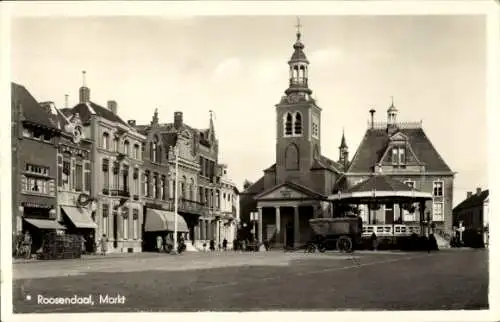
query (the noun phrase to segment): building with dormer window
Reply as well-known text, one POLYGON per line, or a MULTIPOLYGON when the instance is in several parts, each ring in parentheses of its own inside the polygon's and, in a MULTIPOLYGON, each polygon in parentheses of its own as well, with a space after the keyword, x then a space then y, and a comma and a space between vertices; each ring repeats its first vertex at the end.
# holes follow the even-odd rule
POLYGON ((80 119, 84 136, 93 142, 91 153, 92 164, 91 193, 90 199, 95 200, 95 221, 97 225, 96 237, 98 241, 104 234, 108 238, 108 252, 140 252, 142 248, 142 234, 143 210, 140 189, 140 173, 143 162, 142 157, 142 148, 145 137, 136 131, 134 127, 123 121, 118 115, 118 105, 116 101, 107 101, 107 108, 90 101, 90 90, 85 83, 85 72, 83 72, 83 84, 79 91, 79 103, 71 108, 67 108, 60 110, 68 117, 73 117, 77 114, 80 119))
POLYGON ((32 251, 36 251, 41 247, 43 236, 47 231, 63 230, 66 228, 59 224, 57 218, 57 175, 58 171, 56 155, 59 142, 61 135, 61 131, 58 126, 51 118, 47 110, 41 106, 28 90, 23 86, 12 82, 11 87, 12 139, 12 231, 14 235, 28 231, 32 237, 33 242, 32 251))
POLYGON ((276 106, 276 120, 277 130, 275 163, 264 171, 264 175, 254 183, 247 186, 240 196, 242 222, 250 223, 252 211, 258 214, 256 238, 260 242, 268 242, 296 247, 312 238, 308 220, 318 216, 336 216, 338 208, 332 207, 332 195, 346 192, 355 187, 360 188, 367 182, 384 184, 383 190, 392 186, 432 194, 432 200, 418 203, 426 218, 417 218, 415 208, 398 209, 398 205, 389 203, 368 211, 368 206, 353 205, 360 213, 365 225, 391 225, 396 222, 416 224, 426 221, 438 230, 449 232, 451 228, 454 173, 439 154, 423 130, 421 122, 417 123, 399 122, 398 111, 393 102, 388 109, 386 122, 378 123, 374 121, 375 110, 370 111, 372 118, 361 144, 350 160, 346 136, 342 134, 338 161, 334 161, 322 155, 321 148, 323 141, 321 137, 321 109, 311 95, 308 76, 309 64, 299 30, 289 63, 289 83, 284 95, 276 106), (382 180, 369 180, 374 176, 381 176, 382 180), (407 188, 401 182, 411 187, 407 188))

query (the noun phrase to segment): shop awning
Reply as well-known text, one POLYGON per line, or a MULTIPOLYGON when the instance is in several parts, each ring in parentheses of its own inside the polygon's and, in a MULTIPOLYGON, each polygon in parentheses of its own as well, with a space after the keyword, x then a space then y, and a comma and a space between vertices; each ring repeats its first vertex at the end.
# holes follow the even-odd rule
POLYGON ((61 230, 65 230, 66 228, 54 220, 24 218, 25 221, 36 227, 40 229, 48 229, 61 230))
POLYGON ((64 206, 62 207, 61 207, 63 211, 77 228, 94 228, 92 229, 98 228, 96 224, 91 218, 89 211, 84 208, 74 207, 68 206, 64 206))
POLYGON ((174 231, 175 217, 177 215, 177 232, 189 232, 187 224, 183 217, 179 215, 172 212, 161 210, 148 208, 147 210, 145 224, 145 228, 144 228, 146 232, 161 231, 174 231))

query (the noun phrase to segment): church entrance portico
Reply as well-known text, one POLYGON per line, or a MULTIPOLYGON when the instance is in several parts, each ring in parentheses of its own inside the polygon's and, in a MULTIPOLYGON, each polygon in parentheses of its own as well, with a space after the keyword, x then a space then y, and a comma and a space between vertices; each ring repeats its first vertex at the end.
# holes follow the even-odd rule
POLYGON ((259 243, 268 243, 274 247, 283 247, 296 248, 305 243, 311 238, 311 230, 309 226, 309 220, 313 218, 314 210, 316 201, 312 200, 308 202, 290 201, 283 200, 271 202, 258 202, 259 221, 257 225, 258 230, 257 239, 259 243))

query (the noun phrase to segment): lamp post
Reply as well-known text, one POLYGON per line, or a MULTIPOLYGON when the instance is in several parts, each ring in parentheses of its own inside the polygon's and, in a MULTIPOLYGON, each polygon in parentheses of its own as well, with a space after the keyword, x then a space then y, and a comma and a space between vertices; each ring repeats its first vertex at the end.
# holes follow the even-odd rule
POLYGON ((178 173, 179 153, 179 149, 177 143, 174 148, 175 156, 175 171, 174 192, 174 232, 173 241, 174 245, 173 246, 172 254, 177 254, 177 228, 178 222, 177 224, 178 208, 178 173))

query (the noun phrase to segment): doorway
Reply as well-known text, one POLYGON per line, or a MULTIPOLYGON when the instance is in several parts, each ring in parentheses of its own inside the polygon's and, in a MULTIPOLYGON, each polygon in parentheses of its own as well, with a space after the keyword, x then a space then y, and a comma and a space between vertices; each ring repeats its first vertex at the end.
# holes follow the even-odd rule
POLYGON ((287 248, 293 248, 294 244, 294 226, 293 222, 287 222, 285 226, 285 244, 287 248))

